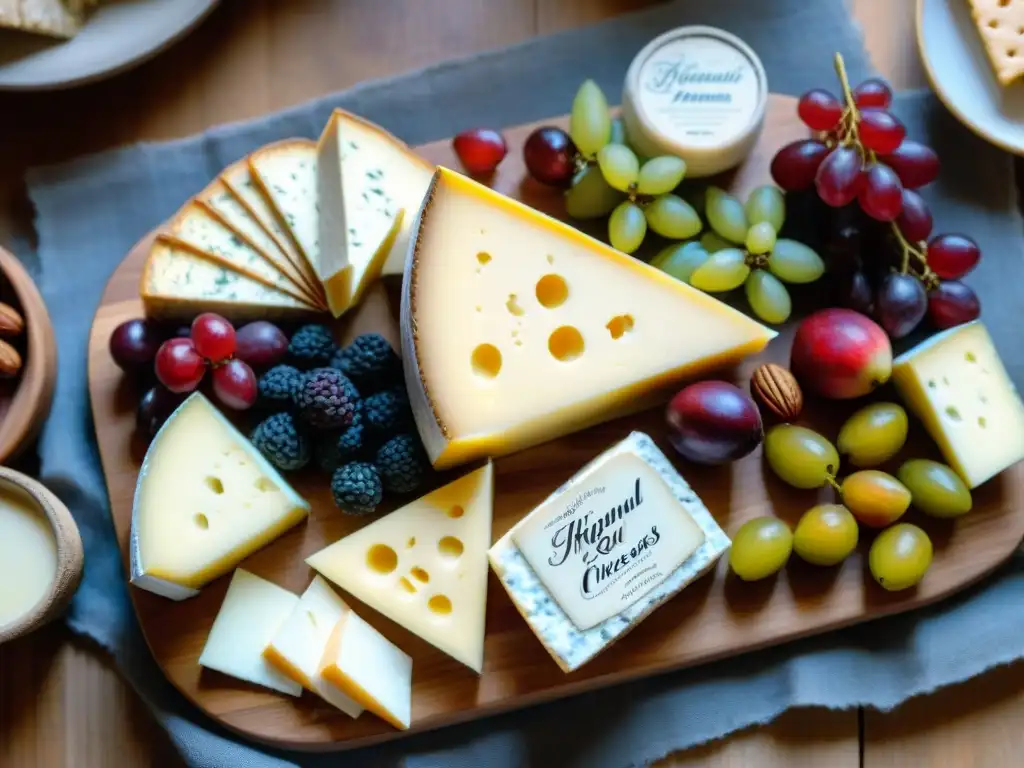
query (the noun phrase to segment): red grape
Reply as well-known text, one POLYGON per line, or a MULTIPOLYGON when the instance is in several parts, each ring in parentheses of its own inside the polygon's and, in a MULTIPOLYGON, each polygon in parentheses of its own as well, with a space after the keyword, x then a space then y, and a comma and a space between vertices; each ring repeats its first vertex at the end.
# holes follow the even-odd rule
POLYGON ((822 89, 814 89, 803 94, 798 103, 798 116, 811 130, 822 131, 829 131, 837 125, 842 115, 842 105, 834 95, 822 89))
POLYGON ((918 142, 906 138, 895 151, 880 157, 881 161, 890 166, 900 178, 905 188, 915 189, 930 183, 937 178, 940 164, 937 153, 930 148, 918 142))
POLYGON ((777 152, 772 161, 770 171, 774 180, 784 191, 797 191, 809 188, 813 184, 818 168, 830 151, 823 142, 811 138, 790 143, 777 152))
POLYGON ((943 281, 933 290, 928 295, 928 316, 932 325, 941 330, 977 319, 980 314, 980 302, 974 291, 966 285, 958 281, 943 281))
POLYGON ((927 296, 922 282, 912 275, 900 273, 890 273, 881 283, 876 298, 876 318, 891 338, 896 339, 906 336, 918 326, 925 315, 928 308, 927 296))
POLYGON ((758 408, 748 395, 733 384, 723 381, 702 381, 688 386, 675 395, 667 407, 666 418, 669 428, 669 439, 674 448, 685 458, 696 463, 710 465, 723 464, 746 456, 760 444, 763 436, 762 422, 758 408))
POLYGON ((537 181, 547 185, 564 188, 570 186, 575 170, 575 162, 578 151, 567 133, 558 127, 546 126, 534 130, 526 140, 523 151, 525 164, 530 175, 537 181))
POLYGON ((933 223, 932 216, 923 198, 916 191, 904 189, 902 195, 902 209, 897 221, 900 230, 905 237, 912 242, 921 242, 927 239, 931 232, 933 223))
POLYGON ((254 321, 243 326, 236 332, 236 342, 235 357, 244 361, 254 368, 268 368, 282 361, 287 351, 288 345, 288 338, 280 328, 267 321, 254 321))
POLYGON ((840 284, 839 305, 854 310, 868 316, 872 315, 874 299, 872 289, 867 277, 862 271, 857 270, 845 277, 840 284))
POLYGON ((469 173, 473 175, 484 175, 492 173, 507 154, 507 145, 505 139, 499 132, 492 129, 481 128, 460 132, 453 140, 453 148, 460 161, 469 173))
POLYGON ((960 234, 944 234, 934 237, 927 245, 927 256, 928 266, 941 278, 949 280, 959 279, 971 271, 977 264, 981 256, 979 247, 971 238, 960 234))
POLYGON ((115 328, 109 340, 109 351, 116 364, 124 371, 134 373, 151 364, 164 337, 155 324, 144 319, 134 319, 122 323, 115 328))
POLYGON ((255 403, 257 396, 257 380, 252 368, 246 363, 237 359, 233 359, 215 368, 212 375, 213 381, 213 390, 218 399, 226 406, 235 410, 246 410, 255 403))
POLYGON ((867 108, 871 107, 888 108, 892 99, 892 91, 886 82, 877 78, 873 78, 860 83, 853 91, 854 102, 858 108, 867 108))
POLYGON ((214 363, 218 363, 231 357, 235 350, 236 342, 235 331, 230 322, 221 316, 214 313, 203 313, 195 318, 191 327, 191 337, 197 352, 203 357, 214 363))
POLYGON ((906 131, 902 123, 886 110, 872 108, 861 111, 858 129, 861 142, 866 148, 881 154, 891 153, 899 147, 905 136, 906 131))
POLYGON ((841 207, 850 203, 856 198, 863 185, 862 164, 859 152, 853 146, 837 147, 819 165, 815 178, 816 187, 820 198, 828 205, 834 207, 841 207))
POLYGON ((164 342, 157 351, 154 367, 157 378, 170 392, 179 393, 191 392, 197 387, 206 370, 206 363, 195 347, 192 339, 174 338, 164 342))
POLYGON ((868 168, 865 174, 865 183, 858 196, 861 207, 864 212, 873 218, 880 221, 892 221, 899 215, 902 208, 902 187, 896 174, 887 166, 875 163, 868 168))
POLYGON ((167 419, 184 400, 184 395, 173 393, 161 386, 157 386, 148 390, 141 399, 136 414, 136 425, 139 432, 143 435, 152 438, 167 419))

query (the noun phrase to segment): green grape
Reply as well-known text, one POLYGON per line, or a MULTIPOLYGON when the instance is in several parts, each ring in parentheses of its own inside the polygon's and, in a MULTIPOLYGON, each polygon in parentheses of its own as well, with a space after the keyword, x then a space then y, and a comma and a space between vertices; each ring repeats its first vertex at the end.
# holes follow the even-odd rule
POLYGON ((682 159, 672 156, 662 156, 646 161, 640 169, 637 185, 637 193, 654 196, 668 193, 674 190, 681 182, 685 175, 686 169, 686 163, 682 159))
POLYGON ((640 169, 637 157, 629 148, 623 145, 610 143, 601 148, 597 154, 597 162, 602 174, 609 185, 615 189, 626 193, 631 186, 637 182, 640 169))
POLYGON ((711 228, 724 239, 736 244, 743 244, 749 227, 743 206, 737 198, 716 187, 709 187, 706 192, 706 217, 711 228))
POLYGON ((570 217, 580 220, 592 219, 607 216, 624 198, 624 193, 618 191, 609 186, 597 165, 588 165, 576 177, 572 187, 566 192, 565 199, 566 212, 570 217))
POLYGON ((708 253, 712 253, 729 248, 733 248, 733 245, 722 238, 712 231, 705 231, 700 238, 700 244, 708 253))
POLYGON ((868 469, 858 471, 845 477, 840 488, 840 494, 844 504, 862 524, 870 527, 881 528, 889 525, 905 513, 911 503, 911 493, 901 482, 891 475, 877 470, 868 469))
POLYGON ((778 477, 791 486, 802 489, 811 489, 823 487, 829 477, 834 477, 839 468, 839 456, 837 450, 825 437, 805 427, 787 424, 778 424, 767 431, 764 442, 764 454, 769 465, 778 477))
POLYGON ((671 194, 664 194, 649 203, 644 210, 649 225, 652 230, 663 237, 674 239, 684 239, 692 237, 698 234, 702 228, 702 224, 698 215, 691 206, 678 196, 671 194))
POLYGON ((612 212, 608 223, 609 241, 613 247, 625 253, 632 253, 641 245, 646 234, 647 224, 643 210, 636 204, 627 200, 619 204, 612 212))
POLYGON ((606 98, 597 84, 591 80, 586 80, 579 88, 573 101, 570 117, 569 135, 579 152, 586 158, 591 158, 610 141, 612 131, 611 118, 606 98))
POLYGON ((775 276, 788 283, 801 284, 813 282, 822 276, 826 267, 821 258, 810 248, 802 243, 789 239, 782 238, 777 240, 768 261, 768 268, 775 276))
POLYGON ((789 527, 781 520, 767 515, 749 520, 740 527, 733 536, 729 559, 731 569, 743 581, 754 581, 766 578, 778 572, 787 562, 793 549, 793 535, 789 527))
POLYGON ((752 254, 760 255, 761 254, 770 253, 775 244, 777 235, 775 230, 772 225, 766 222, 760 222, 751 226, 747 233, 745 241, 746 249, 752 254))
POLYGON ((709 258, 709 254, 701 246, 699 242, 693 241, 685 243, 670 245, 660 251, 651 261, 651 265, 675 278, 687 283, 693 271, 700 266, 709 258))
POLYGON ((922 512, 933 517, 950 518, 962 516, 972 509, 972 498, 969 490, 961 478, 950 467, 935 461, 923 459, 913 459, 905 462, 897 472, 898 479, 910 490, 913 505, 922 512))
POLYGON ((703 291, 714 293, 730 291, 742 285, 750 273, 750 269, 745 262, 745 253, 737 248, 730 248, 711 254, 707 260, 690 275, 690 284, 703 291))
POLYGON ((811 564, 822 566, 835 566, 847 558, 858 545, 859 531, 856 520, 850 511, 840 504, 821 504, 811 508, 800 518, 794 533, 794 549, 799 557, 811 564))
POLYGON ((785 218, 785 199, 781 190, 771 185, 767 185, 756 188, 749 194, 745 207, 745 211, 747 218, 751 225, 764 222, 770 224, 776 232, 781 231, 785 218))
POLYGON ((615 117, 612 121, 609 143, 620 144, 628 147, 628 143, 624 123, 620 117, 615 117))
POLYGON ((745 291, 748 302, 756 315, 767 323, 778 324, 785 322, 791 313, 792 306, 789 294, 783 283, 765 270, 754 270, 747 279, 745 283, 745 291))
POLYGON ((894 403, 878 402, 864 407, 853 414, 841 427, 837 441, 837 447, 841 454, 855 467, 873 467, 883 463, 893 457, 903 446, 907 438, 908 430, 908 418, 906 412, 900 405, 894 403))
POLYGON ((880 586, 889 591, 897 591, 915 586, 923 579, 932 562, 933 556, 933 545, 926 533, 916 525, 902 523, 893 526, 880 533, 873 543, 869 551, 869 568, 872 575, 880 586))

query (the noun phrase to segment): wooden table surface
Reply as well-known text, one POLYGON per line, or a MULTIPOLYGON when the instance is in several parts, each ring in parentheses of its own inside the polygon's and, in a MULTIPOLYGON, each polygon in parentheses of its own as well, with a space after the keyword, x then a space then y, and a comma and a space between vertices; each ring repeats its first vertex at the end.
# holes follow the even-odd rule
MULTIPOLYGON (((31 219, 20 178, 25 167, 137 140, 181 137, 219 123, 258 115, 366 80, 606 18, 655 0, 288 0, 223 0, 221 7, 190 37, 147 65, 113 80, 67 93, 0 95, 0 244, 15 231, 28 232, 31 219)), ((850 767, 924 766, 1002 768, 1020 764, 1024 743, 1024 664, 1018 664, 908 703, 893 712, 796 710, 765 727, 749 729, 724 741, 673 755, 662 764, 671 766, 850 767)), ((98 652, 57 626, 0 648, 0 766, 15 768, 86 768, 114 766, 182 766, 179 758, 142 703, 98 652)), ((876 67, 899 89, 927 85, 914 42, 912 0, 849 0, 876 67)), ((822 62, 823 78, 831 78, 829 63, 822 62)))

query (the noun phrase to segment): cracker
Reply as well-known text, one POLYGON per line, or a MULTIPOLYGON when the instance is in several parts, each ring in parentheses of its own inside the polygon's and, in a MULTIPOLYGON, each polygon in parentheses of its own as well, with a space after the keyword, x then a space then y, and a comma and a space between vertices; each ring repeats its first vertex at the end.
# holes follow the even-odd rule
POLYGON ((980 33, 991 66, 1000 84, 1008 85, 1024 74, 1024 0, 967 0, 970 6, 973 20, 980 33))

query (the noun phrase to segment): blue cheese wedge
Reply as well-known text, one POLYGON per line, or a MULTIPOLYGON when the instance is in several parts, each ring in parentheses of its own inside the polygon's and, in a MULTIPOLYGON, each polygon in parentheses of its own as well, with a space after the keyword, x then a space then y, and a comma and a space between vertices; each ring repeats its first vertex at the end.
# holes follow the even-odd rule
POLYGON ((491 565, 515 605, 555 661, 566 673, 577 669, 627 633, 662 604, 710 569, 730 546, 730 541, 696 494, 647 435, 635 431, 587 465, 493 545, 488 554, 491 565))
POLYGON ((216 312, 234 321, 245 321, 257 319, 308 319, 318 315, 320 310, 307 302, 238 273, 182 247, 158 240, 152 245, 145 264, 140 284, 140 293, 147 316, 171 319, 191 319, 205 311, 216 312))

